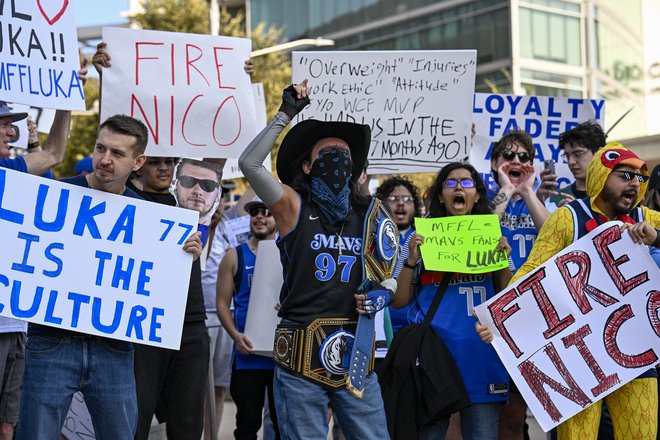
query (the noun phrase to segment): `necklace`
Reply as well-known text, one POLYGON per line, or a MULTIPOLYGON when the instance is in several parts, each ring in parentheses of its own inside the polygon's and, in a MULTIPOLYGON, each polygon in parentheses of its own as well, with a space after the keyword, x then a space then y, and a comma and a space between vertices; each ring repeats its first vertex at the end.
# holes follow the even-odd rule
POLYGON ((345 224, 345 222, 342 222, 342 226, 338 234, 336 231, 335 234, 336 235, 338 240, 337 245, 340 257, 341 255, 342 257, 342 252, 343 246, 342 237, 343 231, 345 224))

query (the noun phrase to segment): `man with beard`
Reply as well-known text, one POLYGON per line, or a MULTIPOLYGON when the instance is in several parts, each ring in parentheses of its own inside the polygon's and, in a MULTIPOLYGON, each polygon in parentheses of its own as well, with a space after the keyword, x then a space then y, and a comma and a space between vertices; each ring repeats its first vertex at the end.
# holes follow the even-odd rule
POLYGON ((254 354, 251 340, 244 332, 251 293, 252 281, 259 242, 263 240, 274 240, 276 236, 276 225, 272 214, 263 202, 257 199, 246 204, 244 209, 250 214, 250 230, 253 236, 249 241, 227 251, 221 263, 218 275, 217 292, 217 312, 223 326, 234 341, 235 346, 230 385, 230 393, 237 406, 235 439, 255 439, 261 426, 262 412, 264 404, 264 396, 267 391, 271 419, 276 433, 276 438, 279 438, 273 394, 273 374, 274 364, 272 358, 254 354), (234 307, 233 320, 230 306, 233 298, 234 307))
MULTIPOLYGON (((512 283, 534 270, 554 255, 600 225, 609 221, 619 220, 624 223, 622 228, 629 231, 634 242, 660 248, 660 212, 639 205, 647 188, 649 176, 647 165, 632 152, 619 143, 611 142, 597 152, 588 167, 586 178, 587 198, 574 201, 560 208, 549 217, 540 232, 527 262, 514 275, 512 283)), ((629 438, 635 439, 656 437, 658 410, 657 373, 652 369, 605 397, 606 402, 613 421, 615 439, 629 438)), ((597 440, 602 399, 561 424, 557 428, 557 439, 562 440, 597 440)), ((477 329, 485 340, 492 339, 489 329, 479 325, 477 329)))
MULTIPOLYGON (((201 258, 193 261, 180 347, 178 351, 144 345, 135 345, 135 372, 138 407, 138 424, 135 438, 146 440, 149 435, 151 421, 155 412, 160 422, 166 421, 168 439, 198 439, 202 436, 204 401, 209 359, 209 338, 205 323, 206 317, 201 282, 201 258)), ((170 194, 169 189, 174 167, 171 158, 147 158, 153 163, 142 172, 138 172, 133 185, 146 200, 169 205, 195 210, 200 213, 200 228, 203 244, 206 240, 210 219, 221 195, 220 186, 222 167, 216 163, 182 158, 176 169, 175 195, 170 194)), ((179 295, 183 292, 172 292, 179 295)))
MULTIPOLYGON (((363 280, 362 259, 362 232, 370 201, 357 187, 357 180, 364 169, 372 134, 368 126, 350 122, 306 120, 295 125, 282 140, 277 159, 277 171, 281 183, 263 166, 263 162, 271 151, 280 133, 309 102, 307 80, 298 85, 291 85, 284 90, 280 109, 268 126, 251 142, 239 159, 239 166, 257 194, 273 214, 280 236, 278 243, 284 273, 279 316, 283 319, 275 334, 275 351, 274 393, 278 408, 278 425, 283 438, 325 439, 327 435, 327 410, 330 402, 346 438, 388 438, 386 419, 378 381, 367 359, 361 372, 353 374, 361 377, 364 394, 358 399, 346 389, 349 367, 350 348, 333 357, 323 355, 346 339, 354 340, 358 313, 377 313, 376 298, 370 291, 369 300, 356 293, 363 280), (315 335, 308 344, 297 343, 309 332, 315 335)), ((382 297, 395 291, 395 280, 385 280, 391 285, 388 289, 379 286, 377 293, 385 306, 390 301, 382 297)), ((357 335, 357 347, 362 342, 361 335, 357 335)))
MULTIPOLYGON (((500 139, 492 149, 491 162, 491 170, 500 189, 489 188, 488 194, 491 208, 499 216, 502 233, 512 248, 511 258, 516 270, 526 261, 539 229, 550 214, 535 193, 533 188, 536 176, 535 170, 532 164, 535 152, 532 140, 529 134, 522 130, 512 130, 500 139)), ((522 439, 524 435, 526 412, 527 407, 514 382, 510 381, 511 386, 509 402, 501 406, 499 432, 501 438, 522 439)))
MULTIPOLYGON (((413 222, 415 217, 420 217, 420 208, 421 204, 418 189, 412 182, 399 176, 395 176, 385 180, 376 190, 375 197, 381 200, 389 209, 396 224, 400 235, 399 239, 400 251, 395 269, 392 276, 396 278, 407 260, 409 249, 409 242, 415 232, 413 222)), ((388 306, 387 310, 391 324, 392 334, 408 323, 406 316, 408 309, 408 305, 398 310, 388 306)))

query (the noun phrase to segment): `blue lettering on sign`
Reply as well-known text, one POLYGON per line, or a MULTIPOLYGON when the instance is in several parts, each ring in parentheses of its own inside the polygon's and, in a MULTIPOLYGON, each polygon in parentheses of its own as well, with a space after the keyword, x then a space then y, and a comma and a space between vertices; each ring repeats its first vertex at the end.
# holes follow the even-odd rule
POLYGON ((82 236, 86 228, 88 229, 93 239, 102 239, 94 217, 105 212, 105 207, 106 203, 103 202, 91 208, 92 197, 85 195, 82 199, 79 212, 73 230, 73 235, 82 236))
POLYGON ((64 250, 64 243, 52 243, 45 249, 45 257, 56 265, 56 269, 52 270, 44 270, 43 273, 45 275, 52 278, 59 276, 62 273, 63 263, 62 259, 53 254, 52 251, 55 249, 64 250))
POLYGON ((92 324, 95 329, 103 333, 110 334, 114 333, 117 329, 120 323, 121 319, 121 314, 123 310, 124 302, 122 301, 117 301, 116 303, 114 316, 111 325, 106 325, 102 323, 100 318, 101 314, 101 298, 94 297, 92 305, 92 324))
POLYGON ((28 257, 30 250, 32 242, 39 242, 39 236, 22 232, 18 232, 18 239, 24 239, 26 242, 24 250, 23 259, 22 263, 12 263, 12 270, 32 274, 34 272, 35 267, 27 264, 28 257))
POLYGON ((18 318, 31 318, 36 315, 40 305, 44 288, 40 286, 37 287, 30 307, 24 310, 20 308, 19 300, 21 289, 21 282, 15 279, 12 283, 12 290, 10 300, 10 307, 12 315, 18 318))
POLYGON ((128 204, 123 210, 116 222, 108 238, 109 241, 115 241, 121 231, 124 233, 123 243, 128 244, 133 244, 133 233, 135 217, 136 206, 128 204))
POLYGON ((147 275, 147 271, 151 271, 153 268, 153 262, 147 261, 142 261, 140 265, 136 293, 142 295, 148 296, 151 292, 149 290, 145 289, 145 285, 150 281, 150 277, 147 275))
MULTIPOLYGON (((1 274, 0 275, 0 284, 1 284, 7 287, 9 286, 9 279, 5 276, 1 274)), ((4 304, 0 303, 0 311, 1 313, 4 309, 4 304)))
POLYGON ((112 280, 111 284, 113 288, 118 288, 121 281, 122 283, 122 289, 126 291, 129 289, 131 276, 135 261, 133 258, 128 258, 127 268, 122 270, 123 256, 119 255, 116 262, 115 266, 112 280))
POLYGON ((5 190, 6 170, 0 168, 0 219, 10 222, 22 225, 24 220, 24 215, 14 211, 9 210, 2 207, 2 203, 5 190))
POLYGON ((524 111, 524 115, 537 114, 535 115, 541 116, 543 115, 538 98, 534 96, 530 96, 526 107, 524 111))
POLYGON ((149 335, 149 340, 153 342, 161 342, 162 338, 156 334, 156 331, 161 328, 162 324, 158 321, 158 317, 164 316, 165 312, 163 308, 156 308, 154 307, 152 311, 151 324, 149 335))
POLYGON ((67 189, 61 189, 57 207, 57 213, 54 220, 50 222, 45 221, 43 218, 45 201, 49 190, 49 186, 45 184, 40 184, 38 190, 35 212, 34 224, 39 230, 50 232, 57 232, 62 230, 65 222, 70 191, 67 189))
POLYGON ((29 65, 12 63, 0 62, 0 89, 11 91, 12 90, 16 91, 20 89, 21 93, 28 89, 30 94, 37 95, 41 92, 41 95, 47 97, 54 95, 54 97, 75 98, 85 99, 82 84, 75 70, 69 70, 65 71, 51 68, 36 67, 29 65), (38 84, 35 84, 38 77, 38 84))
POLYGON ((89 295, 86 295, 73 292, 69 292, 68 299, 72 301, 73 305, 71 323, 71 328, 77 328, 78 324, 81 304, 89 304, 91 299, 89 295))
POLYGON ((142 322, 147 318, 147 312, 145 307, 139 305, 135 305, 131 310, 127 326, 126 337, 132 337, 133 330, 137 339, 143 340, 142 322))
POLYGON ((56 290, 51 290, 49 296, 44 319, 44 322, 52 323, 58 325, 62 323, 62 318, 54 316, 54 310, 57 299, 58 293, 56 290))
POLYGON ((112 258, 112 254, 110 253, 97 250, 94 256, 99 260, 96 279, 95 283, 98 287, 102 285, 103 274, 104 268, 104 264, 106 260, 110 260, 112 258))

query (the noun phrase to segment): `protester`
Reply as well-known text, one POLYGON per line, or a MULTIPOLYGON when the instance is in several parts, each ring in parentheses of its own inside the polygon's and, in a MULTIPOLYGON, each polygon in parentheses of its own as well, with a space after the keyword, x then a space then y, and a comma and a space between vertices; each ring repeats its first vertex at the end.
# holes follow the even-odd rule
MULTIPOLYGON (((508 394, 508 374, 493 348, 483 344, 474 330, 475 320, 472 309, 473 294, 464 292, 481 292, 481 301, 488 300, 505 287, 511 278, 511 270, 507 268, 491 273, 474 275, 454 274, 431 324, 447 346, 455 360, 467 389, 472 405, 460 411, 462 438, 466 440, 497 440, 497 432, 500 404, 506 401, 508 394)), ((447 165, 439 172, 430 190, 429 218, 439 218, 448 216, 490 214, 484 182, 472 165, 456 162, 447 165)), ((419 247, 424 241, 424 237, 416 233, 409 244, 409 252, 397 281, 398 286, 392 306, 396 308, 410 304, 409 323, 422 323, 445 273, 422 270, 418 283, 413 282, 413 276, 421 266, 419 247)), ((445 438, 450 419, 445 419, 436 425, 419 427, 419 439, 445 438)), ((498 251, 511 253, 505 237, 497 246, 498 251)))
POLYGON ((274 364, 272 358, 254 354, 252 340, 245 334, 248 306, 252 293, 252 281, 259 242, 263 240, 274 240, 276 236, 275 220, 265 204, 258 200, 246 203, 245 208, 250 216, 250 229, 253 236, 248 242, 228 251, 221 263, 218 276, 217 293, 218 316, 226 330, 234 341, 234 350, 230 389, 232 398, 236 404, 236 428, 233 435, 237 439, 255 439, 261 426, 262 412, 264 405, 264 396, 267 391, 271 419, 278 439, 276 412, 273 397, 273 372, 274 364), (230 308, 233 299, 234 308, 233 317, 230 308))
POLYGON ((589 164, 595 153, 606 144, 606 136, 601 127, 596 121, 587 121, 563 133, 559 137, 559 147, 563 151, 562 155, 575 179, 573 183, 559 190, 558 194, 551 196, 546 204, 554 210, 558 207, 573 200, 587 197, 586 188, 586 175, 589 164))
MULTIPOLYGON (((85 398, 97 438, 130 438, 134 435, 137 417, 135 386, 133 371, 133 348, 130 342, 83 334, 61 329, 34 324, 29 324, 20 418, 16 438, 24 440, 58 438, 74 392, 81 391, 85 398)), ((125 186, 130 173, 143 165, 148 133, 144 124, 128 116, 118 115, 110 118, 101 125, 93 155, 94 172, 85 176, 76 176, 62 181, 76 185, 135 198, 141 198, 125 186)), ((194 233, 184 242, 183 249, 197 258, 202 251, 198 233, 194 233)))
POLYGON ((280 431, 283 438, 327 438, 327 408, 330 401, 343 431, 348 438, 388 438, 380 389, 375 374, 367 374, 363 398, 358 399, 345 389, 349 350, 347 344, 353 337, 358 310, 365 311, 363 299, 356 300, 354 296, 362 279, 361 255, 362 230, 369 199, 360 193, 355 183, 363 170, 370 143, 370 129, 366 125, 342 122, 303 121, 292 128, 282 142, 277 159, 277 170, 281 183, 262 165, 278 136, 295 115, 309 103, 307 81, 284 89, 282 106, 272 121, 249 145, 239 159, 239 166, 255 191, 273 214, 281 237, 278 241, 284 272, 280 314, 282 320, 276 334, 276 349, 274 353, 276 364, 274 385, 280 431), (320 345, 314 344, 309 347, 291 345, 287 335, 298 335, 316 319, 321 317, 325 319, 316 323, 328 337, 324 340, 325 347, 333 346, 338 350, 332 358, 319 357, 320 345), (292 359, 306 360, 299 367, 292 359))
MULTIPOLYGON (((200 440, 203 428, 204 399, 209 360, 209 339, 205 324, 206 317, 201 282, 201 266, 198 258, 193 263, 190 279, 180 347, 179 351, 144 345, 135 346, 135 374, 138 404, 138 425, 135 439, 147 439, 154 413, 161 422, 166 421, 167 438, 200 440)), ((167 158, 152 161, 153 166, 161 167, 161 172, 148 169, 138 175, 138 180, 144 189, 137 192, 146 199, 158 203, 176 205, 200 212, 200 222, 210 218, 220 199, 220 184, 222 170, 219 164, 182 158, 177 167, 174 195, 168 193, 169 184, 164 176, 171 176, 171 161, 167 158)), ((206 239, 208 232, 208 222, 205 228, 200 225, 202 243, 206 239)))
MULTIPOLYGON (((554 212, 548 219, 541 230, 527 262, 515 273, 512 283, 531 272, 550 258, 600 225, 615 220, 623 221, 622 229, 628 230, 634 242, 656 247, 660 247, 660 212, 638 206, 647 188, 649 175, 647 165, 632 152, 619 143, 611 142, 595 154, 587 170, 586 183, 588 198, 572 202, 554 212)), ((608 395, 604 398, 612 417, 615 439, 655 438, 657 430, 658 406, 657 373, 652 369, 608 395)), ((570 439, 581 440, 597 439, 602 401, 601 399, 557 427, 557 439, 562 440, 570 439)), ((485 341, 492 341, 492 331, 478 323, 477 330, 485 341)))
MULTIPOLYGON (((398 276, 409 254, 409 244, 415 232, 414 225, 414 217, 421 217, 420 210, 421 202, 418 189, 412 182, 405 178, 398 176, 387 178, 376 190, 375 197, 381 200, 388 207, 397 226, 400 235, 399 240, 399 256, 393 274, 394 279, 398 276)), ((408 323, 407 317, 408 307, 397 309, 389 307, 386 312, 389 316, 391 330, 392 334, 408 323)), ((389 334, 387 339, 392 340, 389 334)))
MULTIPOLYGON (((502 137, 493 148, 491 158, 491 170, 498 187, 489 189, 488 194, 491 210, 500 216, 500 224, 503 236, 507 239, 512 248, 511 256, 515 269, 519 268, 526 260, 539 230, 549 213, 541 201, 542 197, 537 197, 533 189, 536 176, 535 170, 532 164, 535 152, 531 137, 523 130, 512 130, 502 137)), ((512 380, 509 401, 501 407, 499 435, 503 438, 512 439, 521 439, 525 437, 526 424, 525 423, 527 406, 512 380)), ((556 176, 544 173, 546 194, 556 182, 551 179, 556 176)))

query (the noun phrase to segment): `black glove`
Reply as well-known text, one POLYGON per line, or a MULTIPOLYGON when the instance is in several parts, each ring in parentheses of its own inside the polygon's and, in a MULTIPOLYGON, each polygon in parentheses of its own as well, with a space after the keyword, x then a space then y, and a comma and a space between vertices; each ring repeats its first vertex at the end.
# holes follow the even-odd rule
POLYGON ((284 89, 282 97, 282 103, 279 110, 286 114, 292 119, 310 103, 310 100, 308 96, 301 99, 297 99, 297 93, 295 90, 293 85, 289 85, 288 87, 284 89))

